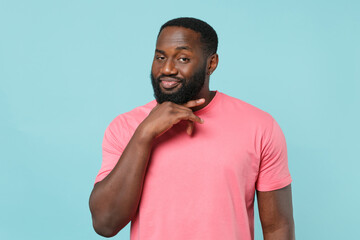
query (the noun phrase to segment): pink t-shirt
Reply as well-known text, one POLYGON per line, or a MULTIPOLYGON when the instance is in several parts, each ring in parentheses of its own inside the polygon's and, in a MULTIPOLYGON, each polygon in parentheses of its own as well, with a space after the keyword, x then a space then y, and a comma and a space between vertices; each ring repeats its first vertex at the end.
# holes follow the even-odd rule
MULTIPOLYGON (((194 113, 204 120, 204 124, 196 124, 192 137, 186 134, 186 122, 180 122, 155 140, 145 180, 138 212, 131 223, 131 240, 138 240, 213 240, 225 239, 230 240, 247 240, 254 239, 254 199, 255 189, 262 191, 270 191, 283 188, 292 182, 288 168, 286 142, 283 134, 278 124, 269 114, 253 106, 233 97, 217 92, 212 101, 204 108, 194 113)), ((103 162, 95 182, 101 181, 114 167, 137 127, 157 103, 153 101, 147 104, 120 115, 113 120, 106 130, 103 142, 103 162)))

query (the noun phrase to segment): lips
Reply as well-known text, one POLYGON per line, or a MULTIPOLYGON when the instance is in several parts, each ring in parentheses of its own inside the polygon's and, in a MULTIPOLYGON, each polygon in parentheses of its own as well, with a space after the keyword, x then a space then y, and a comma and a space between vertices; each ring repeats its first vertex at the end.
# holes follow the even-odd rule
POLYGON ((177 79, 164 77, 165 78, 160 78, 160 85, 165 89, 172 89, 176 87, 181 84, 181 81, 177 79))

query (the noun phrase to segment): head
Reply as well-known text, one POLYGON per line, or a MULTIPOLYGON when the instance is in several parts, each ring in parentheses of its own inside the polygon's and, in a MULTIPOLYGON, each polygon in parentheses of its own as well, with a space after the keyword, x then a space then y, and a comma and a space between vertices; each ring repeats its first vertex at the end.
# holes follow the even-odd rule
POLYGON ((193 18, 179 18, 168 21, 161 27, 157 38, 155 54, 152 66, 151 77, 155 97, 158 102, 171 101, 178 104, 182 104, 194 99, 202 97, 210 93, 209 88, 209 77, 216 68, 218 61, 217 49, 218 41, 217 34, 211 26, 200 20, 193 18))

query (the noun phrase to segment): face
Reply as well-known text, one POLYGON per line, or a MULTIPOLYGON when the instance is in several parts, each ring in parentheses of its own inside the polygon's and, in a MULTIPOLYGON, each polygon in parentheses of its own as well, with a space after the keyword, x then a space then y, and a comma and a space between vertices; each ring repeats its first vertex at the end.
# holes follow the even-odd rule
POLYGON ((158 38, 156 46, 155 54, 152 66, 151 78, 155 97, 158 103, 169 101, 179 104, 183 104, 198 97, 202 89, 203 89, 206 77, 206 69, 207 63, 203 53, 202 46, 200 40, 200 34, 192 30, 180 27, 167 27, 163 29, 158 38))

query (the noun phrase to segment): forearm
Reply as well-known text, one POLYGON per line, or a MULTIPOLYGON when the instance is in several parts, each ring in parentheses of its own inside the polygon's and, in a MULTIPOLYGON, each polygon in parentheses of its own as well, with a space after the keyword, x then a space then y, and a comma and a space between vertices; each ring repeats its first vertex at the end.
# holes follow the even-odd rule
POLYGON ((93 221, 93 225, 96 232, 104 236, 113 236, 131 221, 137 210, 140 199, 148 162, 151 149, 152 140, 149 138, 138 128, 129 142, 117 164, 108 176, 103 180, 96 184, 90 197, 90 201, 89 203, 93 221))
POLYGON ((291 223, 285 224, 279 227, 275 228, 263 229, 263 232, 264 240, 295 240, 295 235, 294 224, 292 221, 291 223))

